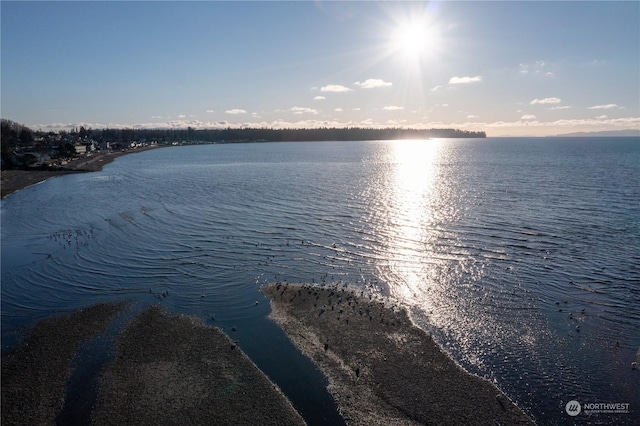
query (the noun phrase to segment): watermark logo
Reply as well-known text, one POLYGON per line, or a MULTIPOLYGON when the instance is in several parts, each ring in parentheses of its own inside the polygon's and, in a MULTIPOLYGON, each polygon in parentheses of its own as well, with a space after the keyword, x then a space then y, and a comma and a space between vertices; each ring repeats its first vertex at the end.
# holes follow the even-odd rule
POLYGON ((573 417, 579 415, 581 411, 581 406, 579 402, 575 400, 571 400, 566 404, 565 409, 565 410, 568 415, 573 417))
POLYGON ((568 415, 574 417, 582 413, 586 415, 599 414, 628 414, 630 403, 597 403, 591 402, 582 404, 575 400, 570 400, 565 406, 565 410, 568 415))

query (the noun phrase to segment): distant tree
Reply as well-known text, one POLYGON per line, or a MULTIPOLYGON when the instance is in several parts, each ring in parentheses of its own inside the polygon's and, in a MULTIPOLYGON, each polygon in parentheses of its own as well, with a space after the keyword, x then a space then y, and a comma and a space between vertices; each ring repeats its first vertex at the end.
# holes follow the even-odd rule
POLYGON ((70 143, 62 142, 58 147, 58 152, 60 157, 73 157, 76 155, 76 151, 74 145, 70 143))
POLYGON ((2 164, 9 164, 9 163, 11 156, 11 152, 12 152, 10 144, 10 137, 6 137, 2 136, 1 141, 1 152, 2 164))
POLYGON ((85 127, 83 126, 81 126, 80 131, 79 129, 78 136, 82 139, 83 139, 87 137, 89 133, 85 127))
POLYGON ((20 141, 23 146, 29 146, 33 144, 34 140, 32 132, 27 128, 25 127, 24 126, 20 132, 20 136, 19 137, 20 141))

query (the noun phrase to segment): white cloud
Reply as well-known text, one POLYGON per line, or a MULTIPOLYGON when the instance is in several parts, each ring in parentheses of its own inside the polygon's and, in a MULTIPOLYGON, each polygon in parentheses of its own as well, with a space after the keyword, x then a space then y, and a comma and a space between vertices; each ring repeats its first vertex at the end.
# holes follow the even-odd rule
POLYGON ((186 115, 184 114, 180 114, 179 113, 178 118, 186 118, 186 115))
POLYGON ((315 109, 303 107, 293 107, 289 110, 291 111, 295 114, 298 115, 307 113, 312 114, 318 114, 318 111, 315 109))
POLYGON ((325 96, 321 96, 319 95, 320 96, 316 96, 312 99, 317 100, 326 100, 326 97, 325 96))
POLYGON ((364 89, 368 89, 382 87, 388 87, 392 86, 392 82, 385 82, 384 80, 378 79, 367 79, 366 81, 362 82, 355 82, 354 84, 364 89))
POLYGON ((343 112, 344 110, 342 108, 338 107, 339 108, 335 108, 334 111, 337 112, 343 112))
POLYGON ((215 111, 216 110, 208 109, 207 108, 206 113, 214 113, 215 111))
POLYGON ((247 111, 243 109, 229 109, 231 110, 226 110, 225 113, 233 115, 247 114, 247 111))
POLYGON ((321 93, 322 92, 334 92, 338 93, 345 92, 349 92, 353 90, 349 88, 341 85, 334 84, 330 84, 320 88, 321 93))
POLYGON ((487 128, 514 128, 525 127, 531 129, 532 127, 541 128, 555 128, 572 129, 576 131, 608 130, 623 129, 640 129, 640 117, 626 117, 624 118, 598 119, 566 119, 547 122, 545 121, 525 121, 507 122, 501 121, 490 123, 478 123, 487 128))
POLYGON ((398 127, 403 125, 407 123, 407 120, 402 119, 400 120, 395 120, 389 119, 391 120, 387 120, 385 124, 388 126, 398 127))
POLYGON ((607 104, 603 105, 597 105, 587 108, 592 110, 597 109, 607 109, 618 108, 620 107, 616 104, 607 104))
POLYGON ((439 85, 436 86, 431 89, 432 92, 436 92, 445 88, 443 87, 445 86, 439 85))
POLYGON ((549 98, 539 99, 535 99, 530 102, 531 105, 542 104, 557 104, 562 102, 563 101, 559 98, 555 97, 547 97, 549 98))
POLYGON ((597 116, 596 119, 606 119, 609 117, 606 115, 599 115, 601 116, 597 116))
POLYGON ((400 106, 388 105, 390 106, 384 106, 383 109, 389 111, 395 111, 402 110, 405 108, 400 106))
POLYGON ((481 82, 483 77, 479 76, 470 77, 468 76, 462 77, 454 76, 449 80, 449 84, 465 84, 477 82, 481 82))
POLYGON ((521 117, 522 120, 532 120, 536 119, 536 115, 526 114, 521 117))
POLYGON ((468 119, 479 118, 479 116, 475 115, 468 115, 467 117, 468 119))
POLYGON ((560 110, 569 109, 572 107, 570 106, 554 106, 556 107, 551 107, 550 110, 560 110))

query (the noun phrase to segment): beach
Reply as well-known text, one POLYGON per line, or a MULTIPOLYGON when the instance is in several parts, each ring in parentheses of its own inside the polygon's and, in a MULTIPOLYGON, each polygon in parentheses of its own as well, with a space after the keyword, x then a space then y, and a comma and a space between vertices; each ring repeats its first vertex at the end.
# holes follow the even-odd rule
MULTIPOLYGON (((135 317, 118 336, 114 359, 106 365, 98 380, 97 399, 90 418, 92 424, 103 425, 208 424, 231 425, 303 425, 304 421, 281 392, 222 331, 205 325, 199 320, 191 317, 169 314, 158 306, 150 306, 135 317)), ((68 392, 66 385, 71 373, 71 360, 83 341, 104 331, 116 314, 126 310, 127 304, 100 304, 65 316, 47 319, 37 324, 20 346, 2 357, 2 425, 38 424, 57 424, 68 392)))
POLYGON ((285 330, 294 343, 322 369, 329 381, 329 390, 335 399, 346 422, 350 425, 414 425, 421 424, 464 425, 531 425, 533 421, 490 382, 466 372, 441 350, 428 334, 412 324, 405 310, 361 291, 353 291, 341 286, 323 286, 279 283, 267 285, 261 289, 271 300, 272 309, 271 318, 285 330))
MULTIPOLYGON (((404 310, 387 302, 338 286, 319 287, 314 285, 270 284, 261 289, 271 299, 272 311, 270 317, 283 328, 297 347, 317 364, 328 378, 328 387, 347 425, 488 424, 530 425, 534 423, 497 388, 487 381, 467 373, 445 354, 429 335, 413 325, 404 310)), ((95 402, 91 403, 89 417, 92 424, 201 424, 305 424, 303 419, 276 385, 270 381, 226 334, 194 317, 170 314, 158 305, 151 305, 121 326, 114 348, 102 347, 102 351, 114 350, 113 356, 96 375, 95 402)), ((55 424, 70 397, 69 378, 73 372, 73 360, 83 342, 104 332, 117 316, 131 311, 130 303, 98 304, 69 314, 42 320, 28 333, 20 346, 2 356, 2 424, 55 424)))
POLYGON ((44 169, 10 169, 1 171, 0 190, 2 198, 17 191, 42 182, 49 178, 74 173, 93 172, 102 170, 103 166, 112 162, 118 157, 129 154, 157 148, 159 146, 150 146, 146 147, 121 151, 100 152, 87 156, 81 156, 73 159, 63 166, 44 169))

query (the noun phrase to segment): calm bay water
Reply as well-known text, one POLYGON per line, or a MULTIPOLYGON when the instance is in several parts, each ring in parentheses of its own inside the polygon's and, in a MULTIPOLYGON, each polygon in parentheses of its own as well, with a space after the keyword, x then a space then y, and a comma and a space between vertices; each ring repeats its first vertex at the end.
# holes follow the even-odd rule
POLYGON ((170 311, 192 314, 224 329, 291 396, 299 393, 299 406, 310 405, 323 385, 274 325, 268 321, 269 303, 259 292, 260 285, 272 281, 342 283, 390 296, 409 308, 416 323, 435 336, 449 354, 467 370, 492 380, 541 424, 570 424, 588 421, 632 425, 640 419, 640 370, 630 370, 640 346, 640 142, 639 138, 527 139, 511 139, 240 144, 173 147, 124 156, 98 173, 63 176, 12 195, 2 201, 2 349, 12 344, 18 327, 55 313, 108 300, 133 299, 141 306, 162 302, 170 311), (629 403, 629 413, 568 417, 564 404, 574 399, 584 403, 629 403), (299 373, 313 388, 289 378, 299 373))

